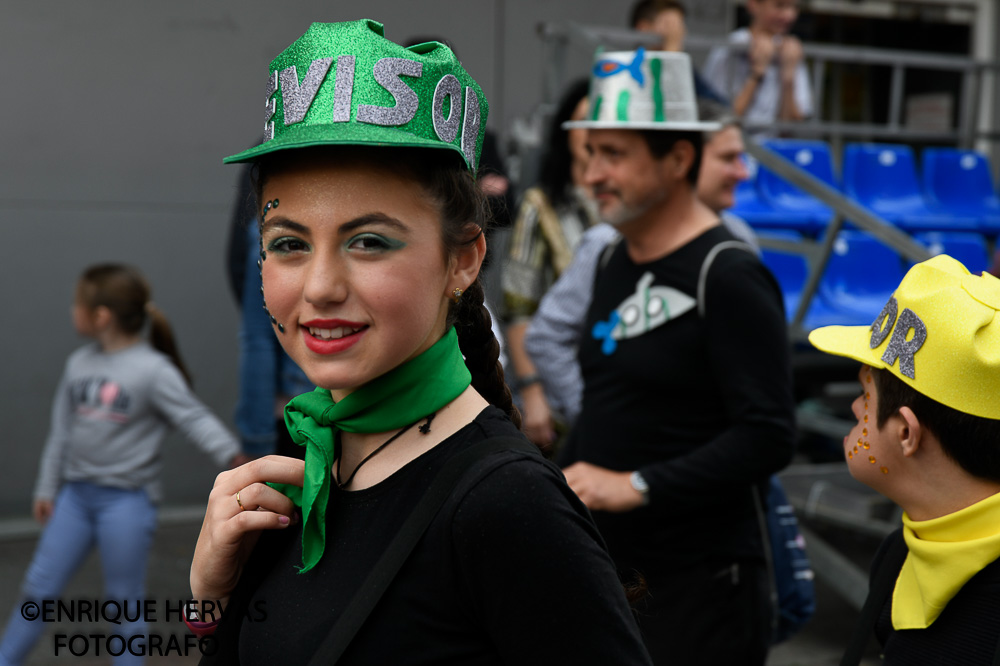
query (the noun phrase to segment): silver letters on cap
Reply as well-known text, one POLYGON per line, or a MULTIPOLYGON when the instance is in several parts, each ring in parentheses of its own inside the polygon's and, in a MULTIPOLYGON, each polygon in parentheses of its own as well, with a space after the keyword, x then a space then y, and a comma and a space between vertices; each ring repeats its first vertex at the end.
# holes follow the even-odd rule
POLYGON ((332 63, 333 58, 320 58, 312 61, 308 70, 300 86, 296 69, 294 65, 281 71, 280 76, 285 126, 300 122, 304 119, 332 63))
POLYGON ((462 132, 461 149, 472 170, 476 171, 478 167, 476 159, 476 150, 480 124, 480 107, 477 94, 472 87, 466 87, 464 114, 464 120, 462 132))
POLYGON ((276 108, 276 101, 272 98, 278 88, 278 72, 276 71, 269 76, 266 92, 266 103, 265 124, 263 142, 271 140, 274 135, 274 125, 273 118, 276 108))
POLYGON ((434 131, 440 140, 449 143, 453 142, 458 133, 460 118, 459 108, 461 100, 461 85, 459 81, 454 75, 449 74, 441 78, 436 87, 434 93, 432 115, 434 131), (449 99, 449 113, 447 118, 444 117, 444 105, 445 99, 449 99))
POLYGON ((373 74, 376 81, 392 95, 395 101, 395 107, 383 107, 371 105, 358 105, 357 121, 364 123, 385 126, 398 126, 407 124, 416 114, 419 103, 418 95, 398 77, 402 75, 417 77, 421 77, 423 64, 419 62, 403 58, 382 58, 374 65, 373 74))
POLYGON ((872 333, 870 341, 870 348, 874 349, 881 345, 891 332, 897 316, 898 305, 894 296, 891 296, 881 312, 871 326, 872 333))
POLYGON ((923 321, 910 309, 904 308, 898 319, 888 346, 880 359, 891 367, 898 357, 900 372, 911 379, 915 379, 915 373, 914 356, 924 343, 927 336, 927 330, 923 321), (914 330, 914 337, 907 342, 906 338, 910 329, 914 330))
POLYGON ((350 118, 355 68, 355 55, 342 55, 337 58, 337 64, 335 76, 334 106, 332 122, 348 122, 350 118))

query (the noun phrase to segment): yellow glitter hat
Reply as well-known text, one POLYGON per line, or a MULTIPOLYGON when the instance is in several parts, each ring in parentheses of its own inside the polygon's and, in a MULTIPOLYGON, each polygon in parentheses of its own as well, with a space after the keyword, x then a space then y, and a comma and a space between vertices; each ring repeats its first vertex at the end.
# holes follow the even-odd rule
POLYGON ((911 268, 871 326, 828 326, 811 331, 808 341, 824 352, 854 359, 872 367, 886 369, 921 394, 961 412, 989 419, 1000 419, 1000 280, 985 272, 980 276, 973 275, 958 261, 946 255, 938 255, 911 268))

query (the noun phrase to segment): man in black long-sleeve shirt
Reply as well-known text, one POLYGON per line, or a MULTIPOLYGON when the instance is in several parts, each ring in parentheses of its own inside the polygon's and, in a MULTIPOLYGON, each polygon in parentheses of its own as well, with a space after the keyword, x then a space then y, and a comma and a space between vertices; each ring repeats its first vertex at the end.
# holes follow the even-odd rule
MULTIPOLYGON (((780 288, 758 259, 721 226, 718 216, 696 199, 695 184, 701 153, 701 123, 678 118, 676 111, 630 121, 629 98, 650 87, 656 105, 655 80, 624 97, 612 87, 615 58, 634 71, 646 54, 604 54, 595 69, 591 105, 599 114, 585 123, 591 157, 586 176, 605 218, 625 239, 601 258, 579 356, 584 383, 583 410, 560 457, 568 482, 592 511, 622 576, 641 576, 649 589, 638 618, 655 663, 763 664, 770 636, 768 582, 758 508, 759 487, 791 458, 794 425, 790 365, 780 288), (600 117, 600 97, 620 101, 609 118, 600 117)), ((684 94, 683 68, 671 70, 672 95, 684 94)), ((670 66, 666 57, 653 71, 670 66)), ((650 53, 650 62, 666 54, 650 53)))

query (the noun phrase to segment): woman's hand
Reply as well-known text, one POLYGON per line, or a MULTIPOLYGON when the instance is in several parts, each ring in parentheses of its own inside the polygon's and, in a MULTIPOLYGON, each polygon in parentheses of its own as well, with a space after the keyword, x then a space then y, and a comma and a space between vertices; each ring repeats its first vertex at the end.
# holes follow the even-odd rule
POLYGON ((238 581, 244 565, 262 529, 283 529, 292 524, 295 510, 293 503, 284 495, 264 484, 269 482, 294 484, 301 487, 304 480, 304 462, 295 458, 269 455, 218 475, 210 495, 205 517, 196 547, 191 567, 190 580, 193 598, 199 602, 210 601, 225 603, 238 581))
POLYGON ((522 430, 527 438, 542 449, 547 449, 555 442, 556 434, 550 408, 545 397, 541 383, 537 382, 521 390, 523 410, 522 430))
POLYGON ((32 511, 33 516, 36 521, 43 525, 45 525, 51 517, 54 508, 54 504, 53 500, 47 499, 36 499, 33 504, 32 511))

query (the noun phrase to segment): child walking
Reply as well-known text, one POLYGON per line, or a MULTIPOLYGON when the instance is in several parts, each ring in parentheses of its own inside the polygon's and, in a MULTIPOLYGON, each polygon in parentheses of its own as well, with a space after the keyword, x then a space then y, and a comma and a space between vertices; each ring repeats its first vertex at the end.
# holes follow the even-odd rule
MULTIPOLYGON (((18 611, 23 602, 57 599, 94 544, 99 548, 105 584, 104 601, 136 603, 144 598, 147 557, 156 523, 156 504, 160 498, 161 444, 170 427, 175 427, 222 466, 234 466, 246 461, 235 438, 193 393, 167 320, 150 302, 150 289, 141 274, 129 266, 109 264, 89 267, 78 281, 72 315, 76 332, 95 341, 71 353, 55 395, 50 428, 34 492, 33 515, 45 527, 22 586, 22 593, 0 642, 0 666, 23 662, 46 625, 25 620, 18 611), (142 338, 147 319, 150 323, 150 343, 142 338)), ((115 626, 115 633, 127 638, 147 632, 142 621, 115 626)), ((126 651, 114 664, 140 663, 142 659, 126 651)))

